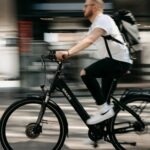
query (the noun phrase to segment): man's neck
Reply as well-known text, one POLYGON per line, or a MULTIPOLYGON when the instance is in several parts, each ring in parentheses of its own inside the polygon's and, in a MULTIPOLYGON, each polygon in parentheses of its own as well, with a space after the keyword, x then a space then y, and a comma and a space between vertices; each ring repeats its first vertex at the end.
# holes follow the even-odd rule
POLYGON ((93 23, 93 22, 97 16, 103 14, 101 13, 103 12, 99 11, 96 13, 92 15, 94 16, 92 16, 89 18, 87 19, 91 20, 89 21, 93 23))

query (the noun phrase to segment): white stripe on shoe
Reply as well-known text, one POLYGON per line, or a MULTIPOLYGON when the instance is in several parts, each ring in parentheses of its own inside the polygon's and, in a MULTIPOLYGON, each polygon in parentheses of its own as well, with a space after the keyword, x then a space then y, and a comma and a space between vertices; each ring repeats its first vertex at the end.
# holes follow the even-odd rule
POLYGON ((112 108, 110 109, 109 110, 102 114, 99 113, 98 115, 98 113, 95 115, 91 117, 89 117, 91 118, 87 120, 87 124, 89 125, 93 125, 101 122, 110 118, 114 116, 114 111, 112 108))

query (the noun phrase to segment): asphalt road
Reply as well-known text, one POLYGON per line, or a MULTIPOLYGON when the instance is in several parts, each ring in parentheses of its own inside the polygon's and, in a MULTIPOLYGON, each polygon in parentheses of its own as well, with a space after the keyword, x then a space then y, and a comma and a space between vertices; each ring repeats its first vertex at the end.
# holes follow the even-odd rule
MULTIPOLYGON (((71 104, 67 104, 67 102, 61 98, 57 98, 57 102, 59 105, 63 110, 64 111, 68 121, 69 125, 69 137, 67 137, 64 145, 62 149, 65 150, 77 150, 81 149, 85 150, 86 149, 90 150, 94 149, 92 145, 90 144, 88 144, 89 139, 87 133, 88 133, 88 129, 84 123, 82 122, 80 118, 73 109, 70 105, 71 104)), ((15 101, 20 99, 21 98, 16 98, 15 100, 15 97, 11 98, 10 96, 6 96, 5 94, 1 100, 0 111, 0 115, 2 115, 4 111, 8 106, 9 105, 15 101)), ((111 149, 115 149, 110 145, 112 144, 108 144, 103 141, 102 141, 101 146, 98 148, 110 147, 111 149)), ((20 142, 17 147, 18 150, 20 150, 18 149, 25 150, 22 148, 26 146, 24 146, 22 147, 23 144, 28 144, 28 142, 23 142, 25 143, 20 142)), ((90 100, 90 98, 86 97, 85 97, 80 98, 83 103, 87 101, 88 104, 90 100)), ((36 150, 41 150, 41 149, 45 150, 41 147, 40 148, 40 143, 39 141, 38 145, 39 143, 38 149, 36 146, 36 150)), ((87 107, 86 109, 92 111, 96 108, 91 108, 91 109, 87 107)), ((3 149, 0 145, 0 149, 3 150, 3 149)), ((34 146, 33 145, 32 150, 34 150, 34 146)), ((18 93, 16 97, 20 96, 18 95, 18 93)), ((18 137, 18 141, 20 140, 18 137)), ((36 142, 35 145, 37 145, 37 144, 36 142)), ((22 118, 24 117, 23 115, 22 118)), ((17 130, 16 133, 17 135, 17 130)))
MULTIPOLYGON (((58 99, 57 97, 57 102, 59 105, 63 110, 64 111, 68 121, 69 125, 69 137, 67 137, 63 148, 61 149, 64 150, 91 150, 95 149, 91 144, 88 144, 89 139, 87 133, 88 133, 88 129, 84 123, 82 122, 80 118, 69 103, 67 103, 67 101, 61 97, 59 97, 58 99)), ((0 105, 0 115, 2 115, 4 111, 8 106, 9 105, 15 101, 20 99, 21 97, 25 96, 24 94, 20 93, 11 94, 10 92, 6 90, 7 91, 1 92, 0 105)), ((88 112, 90 114, 94 114, 94 113, 96 109, 94 102, 91 97, 87 95, 88 96, 84 96, 78 97, 81 103, 88 112)), ((130 149, 141 150, 150 150, 150 133, 147 138, 140 141, 142 143, 139 148, 138 146, 136 149, 133 147, 130 149)), ((102 140, 101 140, 97 148, 96 149, 107 150, 114 150, 114 147, 109 143, 102 140)), ((28 150, 22 148, 25 146, 21 147, 23 144, 28 144, 28 141, 27 141, 23 143, 21 141, 18 145, 18 150, 28 150)), ((37 150, 44 150, 44 148, 40 147, 40 140, 38 144, 39 146, 35 148, 37 150)), ((0 147, 1 150, 4 150, 2 149, 4 148, 0 147)), ((133 134, 133 139, 135 138, 133 134)), ((34 150, 35 149, 33 147, 32 150, 34 150)), ((37 146, 37 143, 34 144, 37 146)), ((150 129, 150 128, 148 129, 149 131, 150 129)), ((23 115, 22 118, 24 117, 23 115)), ((19 137, 18 140, 19 142, 19 137)))

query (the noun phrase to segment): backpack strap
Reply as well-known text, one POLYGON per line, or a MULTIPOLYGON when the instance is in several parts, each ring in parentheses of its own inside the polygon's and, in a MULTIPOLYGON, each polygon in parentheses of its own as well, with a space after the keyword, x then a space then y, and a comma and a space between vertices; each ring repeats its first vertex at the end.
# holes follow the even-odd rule
POLYGON ((105 36, 103 36, 105 44, 108 54, 111 59, 113 59, 108 45, 107 38, 106 40, 105 36))
POLYGON ((123 43, 117 39, 113 37, 110 35, 105 35, 107 36, 103 36, 106 47, 108 54, 111 59, 113 59, 109 48, 107 40, 111 40, 121 44, 124 45, 124 43, 123 43))
POLYGON ((117 39, 111 36, 111 35, 102 36, 105 38, 103 39, 110 40, 111 40, 121 44, 124 45, 124 43, 123 43, 117 39))

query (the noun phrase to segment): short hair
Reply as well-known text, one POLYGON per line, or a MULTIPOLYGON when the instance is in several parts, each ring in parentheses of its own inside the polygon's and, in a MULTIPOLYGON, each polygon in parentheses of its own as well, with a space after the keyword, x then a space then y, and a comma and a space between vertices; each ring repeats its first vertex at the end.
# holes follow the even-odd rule
POLYGON ((93 0, 97 3, 98 3, 101 8, 105 7, 104 6, 104 1, 102 0, 93 0))

